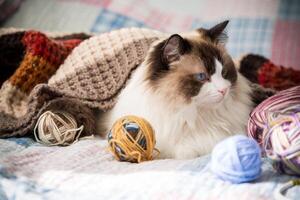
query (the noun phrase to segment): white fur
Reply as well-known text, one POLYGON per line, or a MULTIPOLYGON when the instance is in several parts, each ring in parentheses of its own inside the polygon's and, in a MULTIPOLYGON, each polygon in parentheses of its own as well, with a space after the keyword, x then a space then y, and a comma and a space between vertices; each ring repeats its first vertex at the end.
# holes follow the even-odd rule
POLYGON ((239 75, 235 86, 236 96, 230 91, 224 96, 218 92, 218 89, 230 88, 232 84, 221 76, 222 66, 218 61, 216 72, 211 78, 211 82, 205 83, 202 87, 199 94, 192 99, 191 103, 185 105, 181 105, 176 108, 172 107, 163 97, 155 93, 147 84, 144 80, 146 70, 146 66, 142 64, 134 73, 131 80, 119 96, 118 101, 114 108, 106 114, 106 116, 99 119, 102 123, 105 118, 105 128, 110 128, 115 120, 125 115, 135 115, 140 116, 148 120, 155 130, 157 144, 155 145, 160 151, 161 158, 177 158, 182 159, 193 158, 211 152, 214 145, 226 137, 236 134, 245 134, 246 123, 251 109, 251 101, 249 95, 250 89, 245 78, 239 75))

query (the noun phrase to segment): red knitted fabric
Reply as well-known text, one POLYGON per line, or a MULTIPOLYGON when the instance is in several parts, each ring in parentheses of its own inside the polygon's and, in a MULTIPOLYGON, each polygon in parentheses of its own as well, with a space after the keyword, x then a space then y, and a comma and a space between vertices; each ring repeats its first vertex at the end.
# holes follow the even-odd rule
POLYGON ((47 82, 49 78, 53 75, 72 50, 76 46, 87 37, 83 36, 81 40, 81 34, 69 35, 67 39, 63 37, 57 39, 51 38, 41 32, 35 31, 27 31, 23 32, 19 32, 11 34, 3 35, 0 38, 0 51, 7 52, 5 56, 0 56, 0 62, 3 72, 8 71, 1 79, 1 85, 5 78, 15 87, 28 94, 37 84, 47 82))
POLYGON ((51 63, 53 65, 58 65, 62 63, 62 62, 74 47, 78 45, 82 40, 76 39, 60 41, 50 40, 47 36, 40 32, 34 31, 28 31, 30 32, 26 32, 22 40, 23 43, 27 51, 28 52, 29 52, 34 56, 40 56, 44 59, 51 63))
POLYGON ((296 86, 300 85, 300 71, 295 70, 291 68, 286 68, 281 66, 277 66, 272 63, 272 62, 268 61, 263 64, 262 67, 259 68, 258 73, 258 83, 263 86, 269 88, 271 88, 277 90, 282 90, 296 86))

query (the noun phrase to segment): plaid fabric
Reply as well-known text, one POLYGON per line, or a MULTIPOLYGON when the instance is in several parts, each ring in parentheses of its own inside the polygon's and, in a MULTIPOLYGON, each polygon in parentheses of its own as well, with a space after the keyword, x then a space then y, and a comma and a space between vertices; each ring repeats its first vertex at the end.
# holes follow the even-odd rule
POLYGON ((188 3, 181 1, 176 1, 172 3, 162 1, 150 0, 108 0, 104 1, 88 0, 82 2, 106 8, 101 10, 91 30, 95 32, 101 32, 122 27, 135 26, 145 26, 163 31, 174 32, 186 31, 201 27, 210 27, 219 22, 228 18, 231 20, 227 30, 229 37, 227 47, 230 53, 234 57, 238 57, 244 54, 251 53, 260 54, 269 58, 277 64, 300 69, 300 63, 297 59, 300 55, 300 1, 296 0, 286 1, 268 1, 264 2, 256 0, 252 1, 244 1, 230 0, 225 2, 217 0, 210 1, 206 0, 200 2, 193 0, 188 3))
MULTIPOLYGON (((152 0, 107 0, 97 5, 106 7, 105 15, 109 15, 109 12, 116 17, 120 17, 120 14, 128 16, 120 25, 121 27, 135 19, 139 21, 138 26, 146 26, 164 31, 175 32, 190 30, 201 27, 210 27, 223 20, 229 18, 231 21, 227 29, 229 37, 227 47, 230 53, 235 58, 247 53, 253 53, 260 54, 269 58, 277 64, 300 69, 300 63, 297 59, 300 55, 300 1, 295 0, 287 1, 270 1, 264 2, 256 0, 252 1, 244 1, 230 0, 225 2, 217 0, 210 1, 206 0, 200 2, 193 0, 188 3, 181 1, 176 1, 170 4, 165 2, 152 0), (182 11, 183 6, 187 11, 182 11)), ((102 17, 102 20, 97 20, 91 30, 96 31, 95 27, 101 25, 101 31, 118 28, 115 23, 116 19, 112 20, 102 17)), ((95 1, 84 0, 85 3, 90 3, 95 1)), ((105 16, 101 11, 98 17, 105 16)))
POLYGON ((280 20, 281 19, 289 20, 291 19, 296 20, 300 20, 300 4, 299 0, 291 0, 285 1, 287 0, 281 0, 280 3, 279 9, 278 11, 280 20))
POLYGON ((148 0, 54 0, 50 1, 28 0, 23 3, 23 7, 12 20, 7 22, 5 26, 12 26, 60 31, 82 31, 103 32, 124 27, 132 27, 132 26, 153 28, 159 30, 173 33, 191 30, 200 27, 209 27, 225 19, 230 19, 231 21, 228 27, 229 40, 227 46, 230 53, 235 58, 247 53, 251 53, 260 54, 271 59, 275 64, 300 69, 300 62, 296 59, 300 57, 300 0, 272 0, 268 1, 254 0, 228 0, 225 2, 222 0, 191 0, 187 1, 177 0, 172 1, 148 0), (54 7, 58 9, 53 12, 54 7), (47 19, 47 24, 46 22, 42 18, 47 19))
MULTIPOLYGON (((242 199, 273 199, 276 192, 284 183, 294 177, 277 174, 268 161, 264 160, 262 177, 256 183, 233 185, 219 180, 205 167, 208 162, 208 156, 190 160, 163 160, 145 163, 137 166, 114 161, 110 155, 105 152, 106 141, 97 139, 93 140, 81 141, 76 144, 66 148, 54 147, 43 147, 28 138, 14 138, 6 140, 0 139, 0 199, 114 199, 142 199, 148 198, 157 199, 231 199, 236 196, 242 199)), ((300 55, 299 26, 299 9, 300 1, 294 0, 263 1, 259 0, 244 1, 238 0, 191 0, 187 1, 179 0, 168 1, 154 0, 54 0, 50 1, 34 0, 26 0, 17 14, 4 25, 18 27, 60 31, 85 31, 102 32, 122 27, 143 26, 170 32, 178 32, 190 30, 199 26, 210 27, 216 23, 228 18, 232 21, 228 27, 229 40, 227 46, 231 54, 235 57, 248 52, 261 54, 268 57, 278 65, 291 66, 300 70, 300 65, 297 59, 300 55)), ((285 194, 291 199, 298 199, 299 189, 297 187, 285 194)), ((16 63, 5 62, 7 67, 16 68, 25 56, 21 56, 16 63)), ((22 50, 24 43, 13 43, 13 48, 22 50)), ((0 58, 10 59, 3 54, 0 58)), ((8 77, 12 74, 7 74, 3 77, 8 77)), ((23 38, 18 34, 17 38, 23 38)))
POLYGON ((281 63, 281 64, 286 66, 290 66, 296 69, 300 69, 300 64, 299 60, 300 52, 300 21, 295 21, 277 20, 276 24, 275 24, 273 36, 271 44, 272 44, 271 53, 271 59, 276 63, 281 63))
POLYGON ((141 27, 145 26, 144 23, 126 16, 118 14, 114 12, 112 12, 106 9, 101 9, 99 14, 92 28, 91 29, 92 32, 105 32, 110 31, 116 29, 128 27, 141 27))
MULTIPOLYGON (((229 52, 233 57, 237 57, 241 55, 246 54, 250 52, 266 56, 266 57, 270 57, 271 51, 270 53, 272 38, 272 32, 273 22, 274 21, 262 18, 254 19, 242 18, 244 19, 231 19, 230 23, 227 29, 227 33, 229 37, 227 44, 227 48, 229 52)), ((195 20, 193 23, 193 29, 201 27, 209 28, 220 21, 215 21, 207 23, 195 20)))

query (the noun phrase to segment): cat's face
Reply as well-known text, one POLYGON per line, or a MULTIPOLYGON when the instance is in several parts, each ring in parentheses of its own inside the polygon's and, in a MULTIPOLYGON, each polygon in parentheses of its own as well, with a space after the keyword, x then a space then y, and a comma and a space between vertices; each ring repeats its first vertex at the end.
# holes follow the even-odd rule
POLYGON ((167 40, 163 41, 156 45, 150 53, 147 60, 148 64, 148 78, 149 82, 157 92, 165 96, 168 100, 177 102, 181 100, 186 103, 194 102, 199 105, 217 105, 223 102, 230 95, 234 92, 234 86, 237 80, 237 71, 231 58, 226 52, 222 43, 225 36, 223 32, 228 22, 226 21, 210 29, 199 29, 192 34, 183 37, 177 34, 170 36, 167 40))

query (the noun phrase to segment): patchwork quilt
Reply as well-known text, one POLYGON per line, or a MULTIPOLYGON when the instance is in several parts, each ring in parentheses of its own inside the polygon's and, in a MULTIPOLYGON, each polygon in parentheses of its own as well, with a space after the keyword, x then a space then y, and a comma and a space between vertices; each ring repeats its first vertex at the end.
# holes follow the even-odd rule
MULTIPOLYGON (((28 138, 16 139, 0 140, 0 200, 15 199, 25 200, 42 199, 52 200, 62 199, 66 200, 99 199, 159 199, 163 200, 170 199, 196 199, 229 199, 249 200, 258 199, 279 199, 278 190, 285 182, 289 181, 292 177, 278 174, 273 170, 271 164, 265 159, 262 169, 262 176, 255 183, 233 184, 219 180, 209 171, 209 155, 191 160, 157 160, 136 164, 116 161, 106 150, 107 142, 100 139, 84 140, 67 147, 46 147, 38 144, 28 138)), ((299 198, 300 188, 295 187, 287 191, 287 197, 295 200, 299 198)))
MULTIPOLYGON (((278 190, 284 183, 297 177, 279 174, 273 169, 271 164, 266 158, 263 163, 262 177, 253 183, 233 184, 219 180, 209 170, 210 155, 190 160, 158 160, 136 164, 115 161, 106 150, 107 141, 97 138, 90 140, 82 140, 72 146, 64 147, 47 147, 36 143, 33 139, 26 137, 20 138, 0 139, 0 200, 13 199, 56 199, 182 199, 282 199, 278 194, 278 190)), ((229 39, 227 44, 230 54, 235 58, 247 53, 256 53, 271 59, 275 64, 300 69, 299 57, 300 53, 300 1, 294 0, 271 0, 265 1, 255 0, 251 1, 229 0, 225 2, 221 0, 192 0, 188 1, 176 0, 171 1, 148 0, 28 0, 23 2, 18 12, 2 26, 7 27, 31 28, 46 31, 94 32, 99 33, 126 27, 145 27, 167 32, 178 32, 185 31, 200 27, 209 27, 225 19, 230 19, 228 30, 229 39)), ((286 196, 291 199, 299 199, 300 187, 295 187, 287 191, 286 196)))
POLYGON ((10 19, 3 25, 6 27, 15 27, 32 28, 41 30, 56 31, 81 31, 104 32, 123 27, 144 27, 171 33, 186 31, 201 27, 210 27, 225 19, 229 19, 228 32, 229 38, 227 46, 231 55, 235 57, 248 53, 252 53, 259 54, 271 59, 275 64, 300 69, 299 57, 300 53, 300 1, 296 0, 268 0, 264 1, 258 0, 228 0, 225 2, 222 0, 191 0, 187 1, 181 0, 164 1, 158 0, 53 0, 49 1, 45 0, 28 0, 23 2, 20 10, 10 19))

